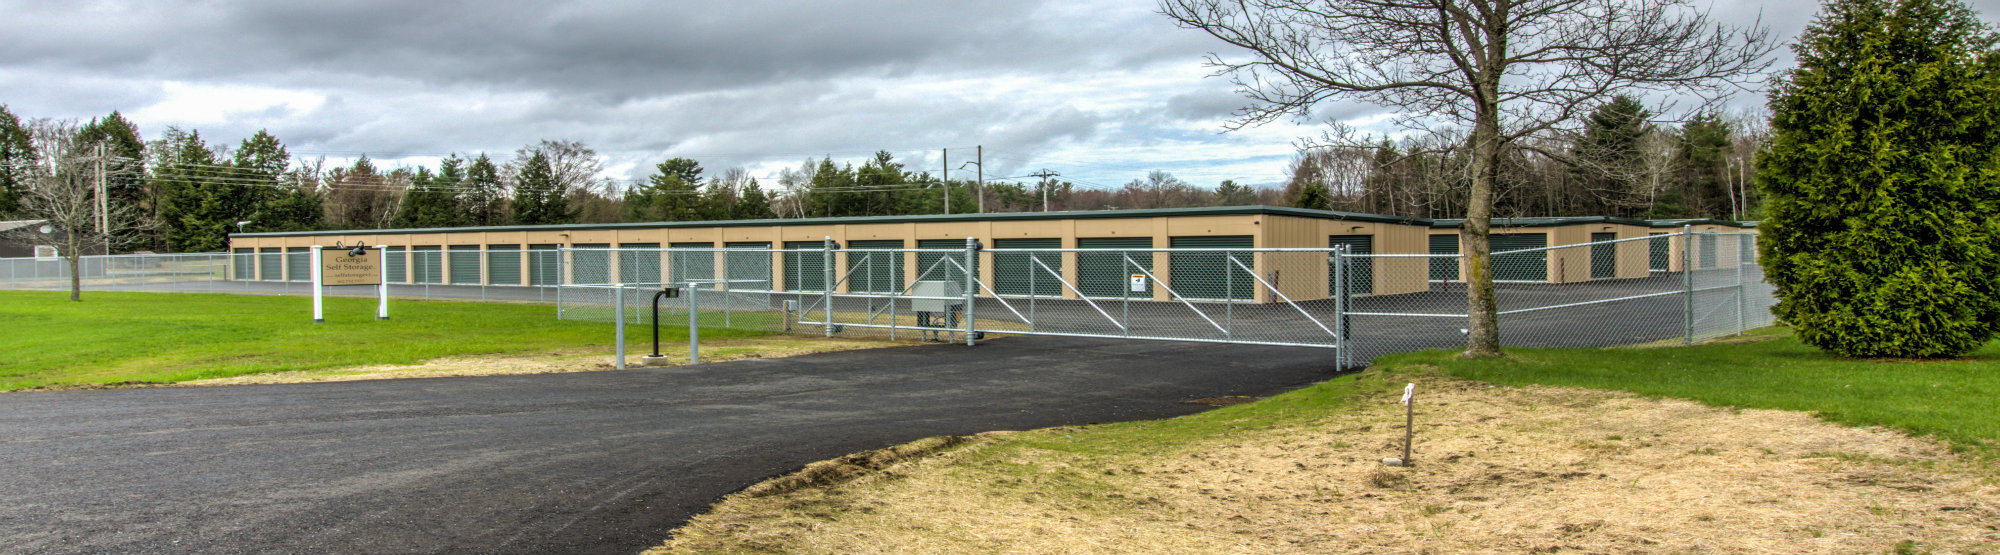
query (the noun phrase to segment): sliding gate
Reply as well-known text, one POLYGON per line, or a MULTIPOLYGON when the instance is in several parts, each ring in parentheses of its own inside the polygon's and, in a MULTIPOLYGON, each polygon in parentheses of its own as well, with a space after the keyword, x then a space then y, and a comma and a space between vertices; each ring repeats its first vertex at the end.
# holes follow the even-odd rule
MULTIPOLYGON (((916 334, 970 344, 984 334, 1044 335, 1342 348, 1345 324, 1338 318, 1355 284, 1366 283, 1371 276, 1350 275, 1353 264, 1344 247, 1317 249, 1193 248, 984 248, 955 241, 957 249, 926 241, 921 248, 869 248, 877 245, 830 245, 797 251, 798 257, 821 257, 810 264, 797 264, 827 274, 811 282, 833 284, 810 292, 784 292, 801 303, 796 324, 806 327, 819 326, 828 335, 868 329, 898 337, 916 334)), ((1010 241, 1007 247, 1033 245, 1010 241)))

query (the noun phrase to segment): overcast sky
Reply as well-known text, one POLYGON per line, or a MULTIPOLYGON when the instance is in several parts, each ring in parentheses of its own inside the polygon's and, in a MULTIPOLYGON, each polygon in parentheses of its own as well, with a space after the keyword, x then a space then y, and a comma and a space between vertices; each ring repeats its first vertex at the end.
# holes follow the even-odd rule
MULTIPOLYGON (((1203 53, 1225 47, 1202 33, 1175 28, 1146 0, 851 2, 723 2, 585 1, 550 7, 507 1, 143 2, 0 0, 0 101, 21 117, 90 118, 119 110, 135 121, 149 141, 170 125, 199 130, 209 141, 233 144, 259 129, 269 129, 297 156, 343 161, 363 153, 389 164, 431 164, 444 153, 485 151, 505 159, 515 148, 544 138, 579 140, 605 154, 608 178, 639 179, 664 157, 690 156, 712 170, 743 166, 764 180, 810 157, 858 162, 876 150, 890 150, 915 170, 941 170, 940 149, 949 148, 953 177, 972 177, 974 146, 984 145, 988 178, 1010 178, 1048 167, 1085 186, 1114 187, 1158 168, 1206 188, 1225 178, 1264 186, 1281 183, 1297 137, 1317 134, 1317 124, 1280 123, 1224 135, 1220 124, 1242 101, 1200 64, 1203 53)), ((1744 24, 1757 16, 1787 40, 1805 26, 1816 6, 1812 1, 1716 1, 1717 16, 1744 24)), ((1378 109, 1337 105, 1325 111, 1364 128, 1381 119, 1378 109)), ((2000 0, 1976 0, 1983 13, 1993 15, 2000 0)), ((1761 97, 1748 95, 1737 106, 1761 105, 1761 97)))

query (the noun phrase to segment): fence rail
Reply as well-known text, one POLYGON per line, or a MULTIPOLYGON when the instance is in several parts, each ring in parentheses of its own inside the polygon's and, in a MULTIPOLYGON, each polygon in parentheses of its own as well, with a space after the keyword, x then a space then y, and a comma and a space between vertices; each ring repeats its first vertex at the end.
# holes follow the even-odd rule
MULTIPOLYGON (((616 290, 697 287, 703 325, 836 333, 914 334, 959 342, 984 334, 1053 335, 1321 347, 1333 348, 1343 364, 1384 354, 1464 344, 1467 297, 1459 254, 1368 254, 1343 248, 1267 249, 1205 245, 1198 248, 936 248, 846 248, 825 242, 697 248, 564 247, 526 250, 392 249, 386 254, 392 297, 554 302, 558 319, 609 320, 617 316, 616 290)), ((1774 298, 1756 261, 1755 234, 1684 231, 1670 234, 1495 252, 1492 258, 1503 345, 1602 346, 1668 341, 1700 341, 1771 324, 1774 298)), ((310 294, 304 249, 284 251, 82 257, 79 272, 85 290, 310 294)), ((66 289, 70 278, 67 260, 0 258, 0 289, 66 289)), ((680 315, 662 314, 663 324, 684 323, 686 306, 672 306, 680 315)), ((329 288, 331 294, 373 295, 372 288, 329 288)), ((632 304, 622 314, 633 323, 650 317, 632 304)))

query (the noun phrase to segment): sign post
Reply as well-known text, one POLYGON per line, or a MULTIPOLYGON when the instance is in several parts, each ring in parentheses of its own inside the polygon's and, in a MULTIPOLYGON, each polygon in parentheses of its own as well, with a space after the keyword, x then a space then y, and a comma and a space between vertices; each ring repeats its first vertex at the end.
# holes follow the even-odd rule
POLYGON ((387 320, 387 273, 382 254, 387 251, 385 247, 377 246, 372 249, 358 246, 352 251, 342 249, 332 256, 326 255, 326 247, 316 245, 309 247, 310 267, 313 295, 313 323, 324 323, 323 308, 323 289, 327 286, 358 285, 377 285, 378 299, 377 320, 387 320))

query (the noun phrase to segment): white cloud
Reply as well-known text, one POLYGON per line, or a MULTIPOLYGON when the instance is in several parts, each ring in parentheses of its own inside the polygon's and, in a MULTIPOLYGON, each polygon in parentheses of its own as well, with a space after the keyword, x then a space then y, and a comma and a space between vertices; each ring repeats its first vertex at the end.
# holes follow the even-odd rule
POLYGON ((132 118, 142 121, 165 121, 190 126, 224 123, 248 118, 284 121, 308 114, 326 104, 326 97, 313 92, 251 85, 218 84, 200 84, 177 81, 167 81, 160 84, 160 99, 131 113, 132 118))

